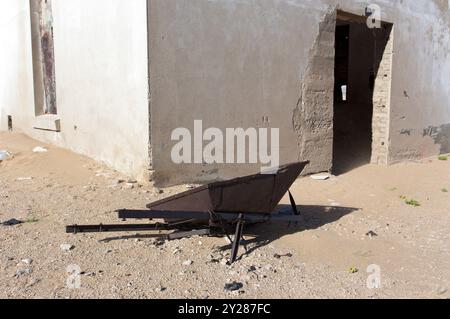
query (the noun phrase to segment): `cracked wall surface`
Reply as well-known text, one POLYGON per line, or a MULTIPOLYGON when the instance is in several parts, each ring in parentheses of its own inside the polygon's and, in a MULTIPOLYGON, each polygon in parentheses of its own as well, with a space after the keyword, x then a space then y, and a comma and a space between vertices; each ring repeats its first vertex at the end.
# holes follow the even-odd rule
POLYGON ((333 140, 333 105, 334 83, 334 52, 336 17, 336 10, 327 13, 319 24, 319 33, 309 54, 307 66, 305 74, 302 79, 300 97, 293 113, 293 126, 297 136, 297 141, 298 157, 299 161, 314 159, 306 169, 304 173, 312 173, 322 171, 330 170, 332 166, 333 140))

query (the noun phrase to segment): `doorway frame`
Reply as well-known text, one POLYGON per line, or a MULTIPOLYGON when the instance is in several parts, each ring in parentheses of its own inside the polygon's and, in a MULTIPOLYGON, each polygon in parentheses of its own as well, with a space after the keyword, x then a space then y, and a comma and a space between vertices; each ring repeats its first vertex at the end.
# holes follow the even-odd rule
MULTIPOLYGON (((395 26, 393 23, 382 20, 380 25, 389 34, 385 45, 381 54, 381 61, 375 77, 372 102, 373 102, 372 129, 372 138, 371 157, 370 164, 383 165, 389 165, 389 159, 390 125, 391 107, 392 81, 394 50, 394 30, 395 26)), ((336 16, 336 26, 339 21, 345 21, 361 23, 367 23, 368 17, 355 14, 337 9, 336 16)), ((333 108, 335 107, 333 102, 333 108)))

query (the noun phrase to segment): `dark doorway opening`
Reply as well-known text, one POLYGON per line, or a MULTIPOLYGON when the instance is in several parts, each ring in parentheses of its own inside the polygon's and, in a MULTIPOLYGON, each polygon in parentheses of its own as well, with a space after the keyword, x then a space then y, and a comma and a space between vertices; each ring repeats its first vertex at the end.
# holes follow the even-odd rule
POLYGON ((8 130, 11 131, 13 130, 12 116, 10 115, 8 115, 7 118, 7 122, 8 130))
POLYGON ((373 132, 374 118, 374 111, 378 106, 374 101, 375 95, 381 94, 379 100, 388 101, 390 82, 390 64, 385 62, 386 68, 381 71, 387 74, 379 74, 381 62, 387 57, 384 53, 390 36, 391 28, 385 23, 379 28, 369 28, 364 17, 344 16, 340 19, 338 14, 336 26, 335 55, 334 129, 333 162, 333 173, 339 175, 347 172, 357 167, 370 163, 372 158, 379 158, 373 153, 378 151, 378 147, 372 147, 380 142, 373 132), (383 93, 387 97, 382 97, 383 93))

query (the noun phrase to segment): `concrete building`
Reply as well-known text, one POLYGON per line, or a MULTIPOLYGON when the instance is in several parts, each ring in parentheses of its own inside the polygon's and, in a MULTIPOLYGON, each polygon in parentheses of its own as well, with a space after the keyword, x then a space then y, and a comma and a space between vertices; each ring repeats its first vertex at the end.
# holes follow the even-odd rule
POLYGON ((307 173, 335 170, 337 174, 366 163, 384 165, 450 152, 450 5, 448 0, 315 0, 2 0, 0 15, 0 130, 19 130, 37 139, 70 149, 97 159, 126 174, 139 179, 153 179, 160 184, 221 179, 255 171, 259 165, 195 164, 176 164, 171 160, 172 130, 182 127, 193 129, 194 120, 202 120, 204 127, 229 128, 280 128, 280 163, 311 160, 307 173), (380 14, 379 26, 373 19, 380 14))

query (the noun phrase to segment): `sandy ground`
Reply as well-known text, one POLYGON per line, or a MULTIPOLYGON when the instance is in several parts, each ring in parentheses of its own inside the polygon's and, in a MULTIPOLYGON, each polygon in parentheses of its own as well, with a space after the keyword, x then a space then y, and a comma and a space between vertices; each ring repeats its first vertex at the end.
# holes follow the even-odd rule
POLYGON ((136 234, 65 234, 65 226, 69 224, 102 223, 118 223, 114 210, 121 208, 144 208, 147 203, 186 189, 184 185, 159 191, 147 186, 118 183, 125 177, 88 158, 38 142, 16 133, 0 133, 0 147, 13 153, 14 157, 0 163, 0 222, 14 218, 25 222, 19 226, 0 226, 0 298, 305 298, 450 298, 450 191, 450 162, 435 158, 415 163, 400 164, 389 167, 365 166, 326 181, 315 181, 308 177, 296 181, 292 191, 305 217, 305 223, 297 226, 260 225, 251 229, 258 237, 246 236, 248 253, 232 266, 225 265, 229 246, 224 238, 193 238, 167 242, 136 234), (379 266, 381 287, 371 290, 367 285, 369 264, 379 266), (224 285, 234 281, 241 283, 243 288, 233 292, 225 291, 224 285), (414 207, 406 204, 404 198, 417 200, 422 206, 414 207), (69 276, 75 264, 82 271, 79 277, 69 276), (47 147, 48 153, 32 153, 35 146, 47 147), (60 244, 73 245, 69 252, 61 250, 60 244), (72 283, 81 283, 79 288, 71 289, 66 285, 72 283))

